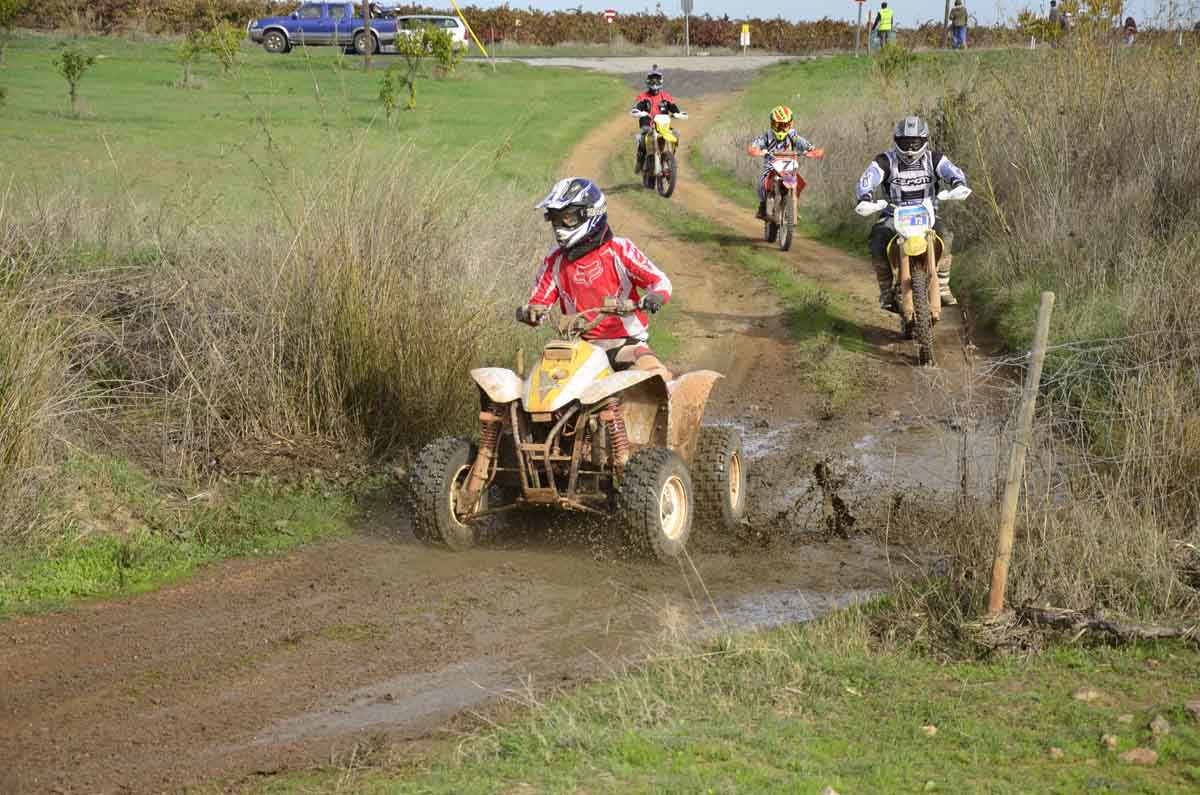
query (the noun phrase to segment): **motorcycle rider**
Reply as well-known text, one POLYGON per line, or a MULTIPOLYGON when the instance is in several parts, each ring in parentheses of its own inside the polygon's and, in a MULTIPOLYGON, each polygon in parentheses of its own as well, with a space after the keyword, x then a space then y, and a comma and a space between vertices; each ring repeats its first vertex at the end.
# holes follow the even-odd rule
POLYGON ((564 314, 573 314, 602 307, 606 298, 633 299, 641 307, 633 314, 607 317, 584 336, 590 343, 605 350, 614 370, 634 369, 660 372, 667 381, 672 376, 648 345, 648 314, 655 314, 671 299, 672 285, 668 277, 648 259, 632 241, 614 235, 609 226, 605 196, 596 184, 586 178, 570 177, 557 182, 537 207, 552 226, 555 246, 538 269, 528 302, 516 310, 517 321, 537 327, 543 320, 556 300, 564 314))
POLYGON ((768 178, 772 171, 773 152, 791 150, 801 154, 815 149, 813 144, 801 136, 792 126, 794 118, 792 108, 782 105, 774 107, 770 115, 770 129, 751 142, 747 150, 753 155, 763 154, 763 171, 758 185, 759 203, 756 219, 766 220, 766 202, 768 178))
POLYGON ((643 170, 646 155, 645 146, 646 134, 653 124, 652 117, 659 111, 672 114, 681 112, 674 97, 663 89, 664 80, 662 73, 655 64, 646 76, 646 90, 636 97, 632 110, 634 112, 640 111, 649 115, 639 116, 639 131, 637 135, 637 146, 635 174, 640 175, 643 170))
MULTIPOLYGON (((869 236, 869 248, 878 283, 880 307, 889 311, 898 311, 893 288, 893 275, 888 256, 888 246, 895 235, 892 205, 910 201, 932 200, 936 211, 938 180, 949 184, 950 189, 967 186, 965 173, 940 151, 930 149, 928 125, 920 117, 910 116, 901 120, 894 129, 894 146, 876 157, 862 174, 857 187, 858 211, 863 214, 871 213, 870 203, 877 188, 882 188, 883 196, 890 204, 881 213, 869 236)), ((953 305, 958 303, 948 287, 952 258, 951 251, 953 236, 945 230, 942 216, 937 213, 934 230, 943 241, 943 253, 937 268, 942 305, 953 305)))

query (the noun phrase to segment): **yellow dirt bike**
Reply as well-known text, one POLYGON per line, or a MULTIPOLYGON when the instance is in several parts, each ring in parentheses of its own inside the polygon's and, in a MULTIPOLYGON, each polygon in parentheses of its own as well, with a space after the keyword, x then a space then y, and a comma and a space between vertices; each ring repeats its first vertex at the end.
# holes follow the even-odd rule
POLYGON ((740 524, 746 512, 747 472, 740 434, 733 428, 699 426, 711 390, 720 373, 699 370, 668 381, 661 372, 630 369, 614 372, 606 351, 583 337, 608 316, 624 316, 640 310, 634 302, 609 299, 603 308, 560 317, 556 337, 546 344, 540 359, 528 374, 494 366, 471 370, 482 403, 479 443, 460 438, 439 438, 420 451, 409 477, 414 529, 420 539, 459 550, 475 547, 492 517, 522 506, 545 506, 608 517, 623 529, 633 546, 666 562, 683 554, 695 521, 725 529, 740 524))
MULTIPOLYGON (((645 131, 642 142, 646 156, 642 172, 643 186, 649 189, 656 189, 659 194, 668 199, 676 189, 677 173, 675 154, 680 140, 671 125, 673 119, 688 119, 686 112, 672 113, 660 112, 652 116, 652 124, 645 131)), ((651 117, 649 112, 634 109, 631 114, 638 117, 651 117)))
MULTIPOLYGON (((900 311, 901 331, 905 339, 913 339, 917 343, 919 364, 935 366, 933 327, 940 319, 941 305, 937 266, 944 252, 944 243, 934 229, 936 214, 932 200, 926 199, 919 202, 907 202, 896 205, 885 200, 861 202, 855 210, 865 217, 891 206, 895 233, 887 248, 900 311)), ((938 193, 938 201, 963 200, 971 194, 970 187, 960 186, 938 193)))
MULTIPOLYGON (((764 223, 764 239, 768 242, 777 242, 781 250, 788 251, 792 243, 798 218, 797 204, 799 195, 806 187, 806 183, 798 172, 800 156, 820 160, 824 155, 824 149, 812 149, 803 153, 792 150, 779 150, 770 153, 772 157, 769 170, 763 178, 766 202, 766 213, 767 219, 764 223)), ((750 146, 748 153, 755 157, 763 157, 767 151, 750 146)))

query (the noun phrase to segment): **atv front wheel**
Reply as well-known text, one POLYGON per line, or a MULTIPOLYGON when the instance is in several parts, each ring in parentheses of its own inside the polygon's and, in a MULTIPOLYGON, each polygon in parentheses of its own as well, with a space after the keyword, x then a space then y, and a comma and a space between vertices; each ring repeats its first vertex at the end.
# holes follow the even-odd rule
POLYGON ((418 539, 427 543, 441 543, 458 552, 475 546, 480 538, 475 527, 460 520, 467 510, 457 504, 456 495, 459 487, 465 482, 477 452, 476 446, 461 438, 443 438, 433 441, 421 450, 411 471, 409 480, 414 532, 418 539))
POLYGON ((652 554, 663 562, 671 561, 683 553, 691 533, 694 510, 692 482, 684 461, 675 451, 665 448, 644 448, 633 455, 626 466, 624 478, 617 494, 618 511, 631 543, 642 552, 652 554))
POLYGON ((697 509, 697 520, 704 526, 723 531, 733 530, 745 518, 747 499, 747 471, 740 434, 733 427, 700 427, 692 469, 697 509))

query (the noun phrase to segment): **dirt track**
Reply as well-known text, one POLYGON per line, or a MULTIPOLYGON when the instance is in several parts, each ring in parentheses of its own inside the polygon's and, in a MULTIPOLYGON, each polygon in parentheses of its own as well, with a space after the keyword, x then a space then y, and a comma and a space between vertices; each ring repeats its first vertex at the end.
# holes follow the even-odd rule
MULTIPOLYGON (((601 528, 572 524, 564 534, 533 528, 463 556, 426 548, 414 542, 402 516, 383 510, 357 535, 276 560, 231 562, 164 591, 1 624, 0 792, 88 792, 163 791, 214 779, 235 784, 250 777, 325 761, 363 742, 422 740, 454 720, 454 716, 517 690, 553 688, 612 670, 662 638, 716 618, 696 579, 701 577, 724 621, 737 625, 805 618, 851 593, 886 588, 891 566, 883 552, 864 541, 803 542, 804 516, 768 548, 722 539, 698 539, 694 571, 623 559, 601 528)), ((929 376, 915 373, 886 316, 869 307, 870 272, 863 262, 801 240, 788 258, 795 266, 835 287, 865 297, 863 323, 874 327, 881 393, 865 396, 862 412, 837 427, 825 427, 807 406, 805 384, 797 382, 785 316, 770 291, 717 261, 710 249, 668 238, 627 202, 630 185, 608 185, 617 232, 635 238, 674 279, 682 310, 679 333, 687 342, 675 369, 710 367, 726 372, 710 417, 746 428, 754 462, 774 491, 757 497, 791 502, 806 486, 793 461, 809 461, 813 449, 852 449, 888 391, 891 406, 926 403, 929 376)), ((747 213, 706 190, 684 165, 675 202, 733 226, 754 246, 760 229, 747 213)), ((603 176, 615 146, 630 148, 630 120, 623 116, 594 131, 575 151, 564 172, 603 176)), ((725 101, 714 96, 691 103, 688 135, 695 139, 725 101)), ((959 344, 953 323, 944 323, 940 337, 946 351, 959 344)))

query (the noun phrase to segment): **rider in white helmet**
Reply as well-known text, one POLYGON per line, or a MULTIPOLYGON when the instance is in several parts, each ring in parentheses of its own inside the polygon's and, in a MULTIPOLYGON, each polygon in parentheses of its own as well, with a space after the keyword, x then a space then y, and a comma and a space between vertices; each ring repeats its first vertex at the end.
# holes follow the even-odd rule
MULTIPOLYGON (((894 147, 874 158, 860 178, 857 189, 857 202, 871 201, 879 188, 890 204, 931 199, 936 207, 939 182, 944 182, 951 188, 966 186, 966 177, 963 171, 941 152, 929 148, 929 127, 919 116, 909 116, 899 122, 894 129, 894 147)), ((881 308, 897 312, 892 282, 893 278, 886 248, 896 233, 890 206, 882 212, 869 237, 869 248, 879 287, 881 308)), ((949 287, 952 235, 945 230, 943 219, 939 213, 934 229, 944 242, 944 253, 937 266, 942 305, 953 305, 957 303, 949 287)))

